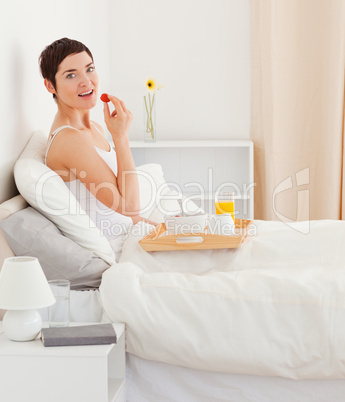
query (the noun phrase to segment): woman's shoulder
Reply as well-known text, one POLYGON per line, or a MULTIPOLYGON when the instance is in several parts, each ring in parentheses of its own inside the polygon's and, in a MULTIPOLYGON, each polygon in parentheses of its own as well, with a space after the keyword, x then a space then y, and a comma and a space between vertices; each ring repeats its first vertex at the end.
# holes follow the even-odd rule
POLYGON ((85 135, 79 130, 75 129, 72 127, 65 127, 60 130, 52 137, 50 143, 48 139, 45 158, 47 166, 54 170, 61 169, 73 163, 78 155, 83 154, 89 155, 94 150, 90 141, 85 140, 85 135))
POLYGON ((69 125, 60 125, 56 126, 52 126, 51 130, 48 137, 48 141, 50 138, 51 140, 59 137, 62 137, 62 134, 71 133, 77 134, 75 133, 79 132, 79 130, 69 125))
POLYGON ((50 157, 56 154, 60 157, 63 150, 71 150, 83 148, 87 146, 87 142, 84 137, 81 131, 71 126, 65 125, 60 126, 56 129, 53 128, 51 133, 48 138, 47 149, 47 155, 49 150, 50 157))

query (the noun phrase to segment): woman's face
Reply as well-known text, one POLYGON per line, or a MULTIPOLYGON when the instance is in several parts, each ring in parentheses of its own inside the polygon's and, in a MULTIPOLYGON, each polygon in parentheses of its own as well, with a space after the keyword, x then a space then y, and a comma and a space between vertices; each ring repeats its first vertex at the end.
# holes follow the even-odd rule
POLYGON ((85 52, 69 55, 60 64, 55 77, 56 83, 55 93, 58 100, 58 104, 64 104, 70 107, 78 109, 90 109, 96 106, 98 90, 98 75, 91 57, 85 52))

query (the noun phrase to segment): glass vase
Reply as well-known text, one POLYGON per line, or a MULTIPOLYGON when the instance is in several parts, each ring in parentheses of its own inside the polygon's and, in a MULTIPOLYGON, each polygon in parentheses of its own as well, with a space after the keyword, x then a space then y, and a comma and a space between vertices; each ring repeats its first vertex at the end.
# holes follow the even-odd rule
POLYGON ((150 93, 144 96, 144 142, 154 142, 157 140, 156 121, 156 98, 154 92, 150 93))

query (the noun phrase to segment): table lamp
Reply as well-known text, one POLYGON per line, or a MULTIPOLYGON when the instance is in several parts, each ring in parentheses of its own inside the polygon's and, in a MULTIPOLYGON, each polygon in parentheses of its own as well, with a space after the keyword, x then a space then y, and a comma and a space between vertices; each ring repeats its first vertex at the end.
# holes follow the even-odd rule
POLYGON ((3 328, 8 338, 14 341, 29 341, 35 339, 41 330, 42 326, 42 320, 41 315, 35 310, 46 307, 55 303, 55 299, 42 269, 37 258, 24 256, 22 257, 11 257, 5 259, 0 274, 0 308, 8 310, 3 319, 3 328))

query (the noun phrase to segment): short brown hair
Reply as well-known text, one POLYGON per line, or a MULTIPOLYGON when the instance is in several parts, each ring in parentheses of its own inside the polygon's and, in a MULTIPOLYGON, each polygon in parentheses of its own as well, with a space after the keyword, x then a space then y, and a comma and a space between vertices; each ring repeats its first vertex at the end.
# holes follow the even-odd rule
MULTIPOLYGON (((62 61, 68 56, 72 54, 77 54, 85 51, 91 58, 94 62, 91 51, 82 43, 76 40, 73 40, 66 37, 55 41, 49 45, 45 47, 41 54, 39 58, 39 64, 41 73, 43 77, 51 82, 56 90, 56 82, 55 77, 59 66, 62 61)), ((54 93, 53 95, 54 99, 56 97, 54 93)))

